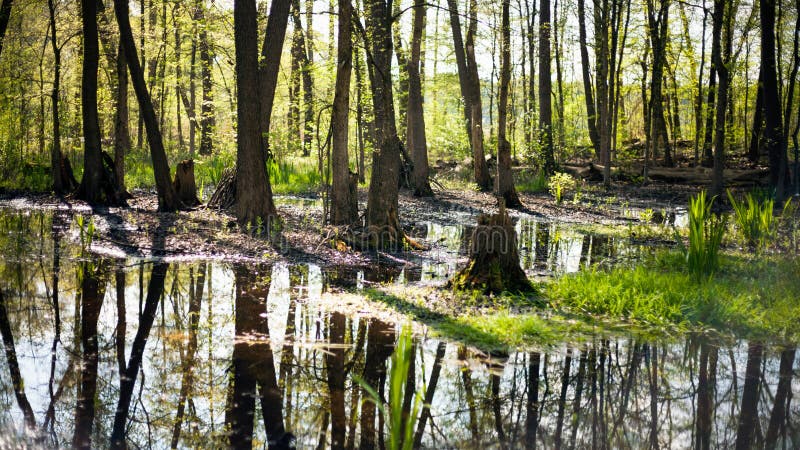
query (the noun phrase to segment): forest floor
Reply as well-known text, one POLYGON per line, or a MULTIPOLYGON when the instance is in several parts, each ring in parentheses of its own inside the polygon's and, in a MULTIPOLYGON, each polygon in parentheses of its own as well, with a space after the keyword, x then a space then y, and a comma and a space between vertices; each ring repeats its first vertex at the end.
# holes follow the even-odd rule
MULTIPOLYGON (((281 231, 270 239, 253 236, 237 227, 235 218, 231 213, 201 207, 175 213, 158 213, 155 192, 134 191, 128 208, 92 208, 82 201, 45 194, 21 193, 0 193, 0 207, 18 211, 48 210, 62 217, 91 216, 94 228, 91 251, 102 256, 121 257, 164 258, 170 260, 276 261, 313 262, 322 265, 366 265, 378 259, 387 261, 382 252, 360 252, 336 244, 337 228, 323 225, 322 201, 311 196, 277 197, 276 202, 282 224, 281 231)), ((607 191, 599 185, 585 185, 576 199, 569 193, 561 205, 556 205, 552 197, 546 193, 520 194, 525 208, 511 212, 512 217, 525 215, 544 221, 591 225, 615 226, 638 220, 638 214, 647 209, 658 211, 687 205, 688 196, 700 189, 692 186, 653 183, 647 186, 620 184, 607 191)), ((443 225, 474 225, 478 214, 496 212, 498 203, 492 194, 473 190, 440 189, 430 198, 416 198, 406 190, 401 190, 399 202, 400 219, 408 235, 414 237, 422 223, 431 222, 443 225)), ((359 189, 361 212, 366 205, 366 188, 359 189)), ((80 233, 76 229, 70 236, 78 241, 80 233)))

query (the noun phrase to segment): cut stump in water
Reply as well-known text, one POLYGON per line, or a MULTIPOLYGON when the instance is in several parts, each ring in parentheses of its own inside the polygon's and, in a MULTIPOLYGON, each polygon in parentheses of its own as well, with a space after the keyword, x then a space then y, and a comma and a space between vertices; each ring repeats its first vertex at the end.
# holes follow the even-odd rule
POLYGON ((516 231, 501 201, 500 211, 496 214, 491 215, 483 214, 478 217, 478 223, 471 237, 468 265, 457 272, 447 285, 456 289, 478 289, 488 293, 499 293, 505 291, 522 293, 536 291, 520 265, 516 231))
POLYGON ((197 191, 195 179, 193 160, 190 159, 181 161, 177 166, 173 184, 176 192, 181 202, 186 206, 197 206, 201 203, 197 196, 197 191))

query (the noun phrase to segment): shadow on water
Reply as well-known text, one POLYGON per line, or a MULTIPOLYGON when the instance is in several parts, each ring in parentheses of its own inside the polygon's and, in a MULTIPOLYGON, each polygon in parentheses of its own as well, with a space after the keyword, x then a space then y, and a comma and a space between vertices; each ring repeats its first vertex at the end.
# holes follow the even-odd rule
MULTIPOLYGON (((321 295, 330 286, 359 286, 374 300, 390 302, 432 327, 446 322, 427 309, 379 294, 370 284, 422 280, 405 268, 334 270, 312 265, 141 262, 98 258, 91 262, 62 238, 69 226, 59 217, 1 216, 0 322, 3 350, 0 360, 0 447, 163 448, 193 447, 370 449, 388 447, 388 421, 353 377, 357 374, 388 399, 388 373, 400 326, 374 318, 332 311, 321 295)), ((424 337, 416 338, 407 388, 424 399, 412 437, 415 448, 800 448, 800 365, 795 348, 776 347, 767 342, 715 341, 692 335, 666 343, 619 337, 574 345, 566 342, 542 352, 513 352, 492 359, 463 345, 424 337)), ((575 244, 553 247, 553 226, 520 226, 533 264, 547 262, 560 252, 575 252, 577 264, 588 264, 614 252, 615 245, 592 236, 575 237, 575 244)), ((460 248, 464 235, 429 229, 429 237, 460 248)), ((403 409, 411 412, 411 396, 405 397, 403 409)))

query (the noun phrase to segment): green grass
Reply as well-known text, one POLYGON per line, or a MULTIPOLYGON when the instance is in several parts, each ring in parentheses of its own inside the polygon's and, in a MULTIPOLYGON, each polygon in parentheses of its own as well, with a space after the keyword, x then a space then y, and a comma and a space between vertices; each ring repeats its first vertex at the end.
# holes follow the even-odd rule
POLYGON ((711 212, 712 206, 715 198, 708 199, 704 190, 689 200, 689 245, 684 250, 689 271, 697 277, 712 275, 719 267, 719 253, 721 244, 727 228, 727 217, 721 217, 711 212))
POLYGON ((775 221, 773 216, 774 202, 772 198, 759 198, 760 196, 751 192, 746 194, 745 198, 740 201, 736 200, 729 189, 727 194, 734 211, 734 217, 738 230, 742 235, 747 245, 756 249, 763 249, 771 240, 774 234, 775 228, 775 221))
POLYGON ((540 193, 548 191, 548 180, 546 174, 542 171, 525 171, 520 172, 516 180, 515 186, 518 192, 525 193, 540 193))
POLYGON ((738 336, 750 336, 794 340, 800 338, 800 330, 796 325, 800 319, 800 262, 795 258, 781 256, 754 259, 743 256, 724 256, 722 266, 713 278, 697 279, 685 267, 682 254, 675 252, 667 252, 650 261, 633 268, 619 268, 608 271, 589 271, 558 278, 548 285, 545 294, 554 308, 570 310, 592 315, 604 315, 635 323, 659 326, 675 325, 685 330, 710 327, 722 332, 731 332, 738 336))

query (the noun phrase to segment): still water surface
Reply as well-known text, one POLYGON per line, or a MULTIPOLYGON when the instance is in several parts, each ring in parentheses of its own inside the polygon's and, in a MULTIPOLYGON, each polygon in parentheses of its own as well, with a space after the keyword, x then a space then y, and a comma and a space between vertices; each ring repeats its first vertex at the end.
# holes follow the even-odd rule
MULTIPOLYGON (((387 448, 387 422, 354 379, 357 374, 386 396, 390 357, 402 324, 383 321, 364 312, 343 314, 332 307, 329 292, 388 282, 414 284, 440 280, 452 272, 468 229, 427 224, 425 239, 442 253, 410 269, 327 268, 312 264, 255 264, 212 262, 177 262, 87 258, 76 243, 75 226, 59 215, 5 211, 0 214, 0 325, 4 356, 0 357, 0 447, 106 448, 123 443, 129 448, 195 447, 282 448, 291 441, 298 448, 387 448)), ((599 338, 586 343, 543 343, 541 351, 518 352, 492 357, 459 344, 439 340, 422 333, 415 338, 413 365, 406 386, 419 392, 426 402, 412 436, 416 448, 709 448, 732 447, 745 440, 760 448, 800 448, 800 367, 793 349, 767 342, 713 341, 700 336, 686 336, 663 342, 650 342, 629 337, 599 338)), ((527 272, 571 271, 604 261, 619 261, 641 250, 619 240, 582 234, 548 224, 519 221, 518 230, 527 272)))

